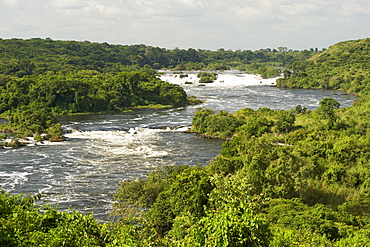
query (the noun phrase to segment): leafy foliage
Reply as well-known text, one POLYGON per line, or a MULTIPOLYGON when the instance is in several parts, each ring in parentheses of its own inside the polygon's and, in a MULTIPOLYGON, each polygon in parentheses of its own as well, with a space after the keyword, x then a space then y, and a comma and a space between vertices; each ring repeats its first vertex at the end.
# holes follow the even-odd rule
POLYGON ((296 116, 290 112, 281 110, 277 111, 274 111, 267 108, 262 108, 258 110, 247 109, 243 109, 231 114, 225 111, 220 111, 216 114, 212 109, 204 108, 198 108, 192 120, 192 131, 200 133, 206 137, 219 138, 224 139, 231 138, 236 132, 240 131, 245 135, 252 136, 256 135, 258 136, 268 132, 283 133, 291 131, 296 116))
MULTIPOLYGON (((368 111, 363 99, 350 108, 338 109, 339 105, 335 100, 326 98, 320 102, 320 107, 313 111, 307 111, 301 106, 289 111, 273 110, 262 108, 258 110, 242 109, 232 114, 221 112, 216 114, 213 110, 206 108, 199 109, 195 114, 193 120, 193 129, 203 133, 214 134, 228 133, 229 140, 224 142, 221 154, 214 158, 209 166, 196 168, 198 176, 196 180, 188 180, 189 172, 174 176, 165 182, 154 202, 149 207, 148 213, 142 214, 141 222, 148 229, 156 228, 161 240, 172 246, 310 246, 314 245, 343 246, 347 243, 360 245, 368 240, 366 230, 369 226, 369 219, 368 209, 370 145, 367 131, 363 132, 356 131, 358 125, 367 126, 368 118, 358 118, 368 111), (202 200, 194 200, 188 193, 198 195, 202 181, 210 181, 202 200), (238 127, 222 129, 219 124, 225 115, 229 121, 225 126, 232 126, 231 122, 238 122, 238 127), (327 117, 325 111, 329 111, 336 119, 330 129, 327 128, 327 117), (202 205, 204 210, 198 210, 202 205)), ((121 184, 121 189, 125 188, 132 191, 126 184, 121 184)))
POLYGON ((54 208, 43 208, 41 213, 41 208, 34 205, 35 200, 40 198, 41 194, 34 197, 11 196, 5 193, 0 193, 0 245, 5 246, 105 246, 106 242, 107 234, 93 217, 92 215, 83 215, 76 212, 70 213, 63 213, 58 211, 54 208))
POLYGON ((278 86, 284 87, 303 88, 343 89, 349 93, 356 93, 356 94, 369 92, 369 73, 370 69, 369 65, 370 57, 370 38, 365 39, 341 42, 330 47, 325 51, 317 55, 306 61, 297 61, 291 64, 285 74, 284 78, 278 80, 278 86))
POLYGON ((199 72, 197 75, 198 78, 200 78, 199 82, 202 83, 211 83, 215 80, 217 79, 217 74, 215 73, 203 72, 199 72))
POLYGON ((128 72, 121 72, 116 74, 110 73, 102 73, 90 70, 84 70, 76 72, 51 74, 19 78, 7 76, 7 81, 5 86, 0 88, 0 114, 9 116, 9 124, 2 127, 20 131, 29 131, 36 134, 46 133, 50 130, 49 136, 57 139, 61 131, 56 129, 57 122, 53 114, 82 113, 90 112, 121 111, 134 107, 160 104, 175 107, 183 106, 189 104, 185 91, 179 86, 164 82, 156 78, 154 74, 143 72, 134 71, 128 72))

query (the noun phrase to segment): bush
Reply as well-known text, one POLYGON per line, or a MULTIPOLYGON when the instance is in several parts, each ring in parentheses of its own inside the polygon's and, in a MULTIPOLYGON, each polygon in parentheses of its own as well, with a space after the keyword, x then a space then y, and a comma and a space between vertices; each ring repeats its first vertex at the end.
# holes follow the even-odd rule
POLYGON ((62 213, 53 208, 47 207, 41 208, 33 203, 42 197, 40 194, 30 197, 25 197, 21 195, 13 196, 6 193, 0 192, 0 245, 3 246, 104 246, 106 242, 107 233, 103 231, 102 226, 90 215, 83 215, 76 212, 70 213, 62 213), (42 208, 43 213, 39 213, 42 208))
POLYGON ((216 73, 200 72, 197 75, 198 78, 200 78, 200 83, 211 83, 215 80, 217 79, 217 75, 216 73))

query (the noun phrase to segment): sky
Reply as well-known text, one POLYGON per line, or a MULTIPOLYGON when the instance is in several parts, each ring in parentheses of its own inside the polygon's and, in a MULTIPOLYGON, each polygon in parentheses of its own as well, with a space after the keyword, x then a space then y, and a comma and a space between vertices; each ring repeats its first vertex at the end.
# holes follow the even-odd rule
POLYGON ((141 44, 170 49, 178 48, 183 49, 193 48, 197 49, 216 50, 222 48, 228 50, 256 50, 269 48, 273 49, 281 46, 296 50, 315 48, 323 49, 342 41, 360 39, 370 37, 370 0, 187 0, 0 0, 0 38, 4 39, 15 38, 27 39, 32 38, 50 38, 54 40, 74 40, 78 41, 103 42, 126 45, 141 44))

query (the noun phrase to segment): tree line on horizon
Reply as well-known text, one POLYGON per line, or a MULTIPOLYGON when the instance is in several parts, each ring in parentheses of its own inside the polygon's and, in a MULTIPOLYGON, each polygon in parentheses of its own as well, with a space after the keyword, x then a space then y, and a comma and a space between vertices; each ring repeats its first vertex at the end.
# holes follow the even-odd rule
POLYGON ((119 72, 131 66, 138 68, 148 66, 153 69, 161 69, 163 68, 181 70, 223 70, 233 68, 255 71, 256 67, 269 66, 284 67, 295 61, 305 60, 313 54, 319 53, 319 49, 314 49, 299 51, 293 51, 289 50, 285 47, 279 47, 278 50, 268 48, 255 51, 247 50, 236 50, 236 51, 221 49, 215 51, 200 49, 168 49, 157 47, 148 46, 143 44, 135 45, 113 45, 106 43, 94 43, 87 41, 82 42, 78 41, 61 41, 49 39, 34 38, 25 40, 21 39, 0 39, 0 74, 14 74, 20 77, 25 75, 38 74, 43 74, 49 71, 94 70, 101 72, 119 72), (255 66, 250 67, 251 63, 255 66))

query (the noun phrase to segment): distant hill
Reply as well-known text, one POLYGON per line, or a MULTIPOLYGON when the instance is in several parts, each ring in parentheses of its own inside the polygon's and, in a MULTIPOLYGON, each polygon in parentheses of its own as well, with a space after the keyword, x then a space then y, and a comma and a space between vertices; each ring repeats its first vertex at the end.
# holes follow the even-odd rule
POLYGON ((243 50, 234 51, 221 49, 214 51, 188 48, 190 49, 169 49, 147 46, 143 44, 135 45, 114 45, 106 43, 94 43, 87 41, 82 42, 76 41, 60 41, 49 39, 33 38, 28 40, 18 39, 0 39, 0 74, 10 75, 11 74, 21 77, 25 75, 43 74, 49 71, 59 72, 75 70, 95 70, 101 72, 118 72, 127 70, 127 67, 132 67, 136 70, 145 66, 155 69, 166 68, 172 68, 180 70, 199 70, 207 68, 213 70, 235 68, 244 66, 248 64, 267 63, 271 66, 279 67, 288 65, 294 61, 303 60, 319 51, 292 51, 290 52, 267 49, 262 49, 257 51, 243 50))
POLYGON ((291 64, 285 72, 285 78, 278 80, 277 85, 281 87, 302 88, 312 88, 335 89, 339 89, 347 91, 349 93, 363 94, 370 91, 370 38, 365 39, 340 42, 330 47, 323 52, 312 57, 305 61, 298 61, 291 64))
POLYGON ((137 66, 152 65, 159 60, 160 66, 167 66, 171 63, 161 56, 166 51, 160 48, 148 47, 144 45, 134 45, 130 46, 116 45, 111 45, 107 43, 92 43, 88 41, 83 42, 71 41, 56 41, 49 39, 34 38, 26 40, 18 39, 10 39, 8 40, 0 39, 0 74, 16 74, 21 75, 40 74, 46 71, 51 71, 90 70, 96 70, 100 72, 116 72, 124 70, 126 66, 139 65, 137 66))

